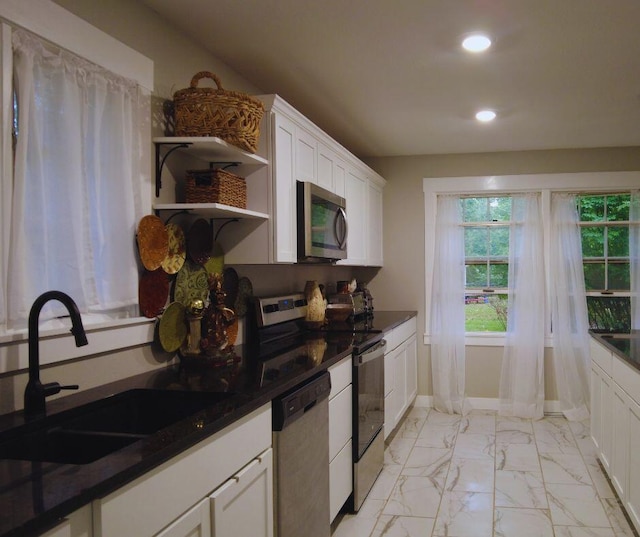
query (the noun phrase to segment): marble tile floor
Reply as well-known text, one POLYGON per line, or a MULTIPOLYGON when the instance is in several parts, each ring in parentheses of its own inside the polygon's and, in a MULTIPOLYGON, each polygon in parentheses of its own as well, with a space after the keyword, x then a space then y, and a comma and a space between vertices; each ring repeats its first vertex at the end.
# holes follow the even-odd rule
POLYGON ((570 422, 561 417, 547 417, 538 421, 503 417, 491 412, 475 411, 465 417, 443 414, 431 409, 413 407, 386 446, 384 468, 358 514, 344 514, 334 526, 333 537, 637 537, 627 521, 609 484, 597 462, 587 423, 570 422))

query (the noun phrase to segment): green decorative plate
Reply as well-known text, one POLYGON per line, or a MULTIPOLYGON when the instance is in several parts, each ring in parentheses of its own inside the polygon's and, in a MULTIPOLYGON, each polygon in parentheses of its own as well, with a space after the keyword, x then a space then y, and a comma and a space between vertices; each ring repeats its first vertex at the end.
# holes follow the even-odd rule
POLYGON ((174 289, 174 301, 179 302, 185 307, 190 307, 191 303, 196 300, 201 300, 206 303, 209 292, 207 271, 201 266, 187 260, 181 269, 177 274, 174 289))
POLYGON ((174 352, 178 350, 187 337, 187 332, 186 309, 180 302, 173 302, 167 307, 162 316, 159 323, 159 337, 162 348, 167 352, 174 352))

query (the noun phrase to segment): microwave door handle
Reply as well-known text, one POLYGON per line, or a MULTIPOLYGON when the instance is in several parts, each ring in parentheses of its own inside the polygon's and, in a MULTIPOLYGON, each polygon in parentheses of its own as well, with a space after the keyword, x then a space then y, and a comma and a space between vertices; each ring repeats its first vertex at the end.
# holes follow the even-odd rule
POLYGON ((345 210, 341 207, 339 207, 334 222, 334 235, 340 249, 344 250, 348 234, 348 225, 345 210), (340 218, 344 224, 344 232, 341 238, 338 235, 338 221, 340 218))

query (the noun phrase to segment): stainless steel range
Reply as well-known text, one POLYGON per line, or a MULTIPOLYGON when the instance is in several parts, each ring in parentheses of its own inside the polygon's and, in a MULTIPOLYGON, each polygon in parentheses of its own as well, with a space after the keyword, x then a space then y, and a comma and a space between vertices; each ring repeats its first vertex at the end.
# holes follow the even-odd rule
MULTIPOLYGON (((366 315, 356 315, 347 322, 330 324, 321 329, 326 341, 349 339, 353 347, 353 364, 352 368, 353 398, 352 404, 353 420, 352 442, 353 476, 353 491, 351 505, 352 511, 358 511, 383 467, 384 449, 383 427, 384 419, 384 354, 386 346, 382 331, 372 327, 372 317, 370 313, 366 315)), ((291 337, 294 333, 307 332, 302 321, 306 314, 306 302, 303 294, 296 293, 290 295, 257 299, 256 304, 256 323, 261 352, 268 346, 276 344, 282 337, 291 337)))

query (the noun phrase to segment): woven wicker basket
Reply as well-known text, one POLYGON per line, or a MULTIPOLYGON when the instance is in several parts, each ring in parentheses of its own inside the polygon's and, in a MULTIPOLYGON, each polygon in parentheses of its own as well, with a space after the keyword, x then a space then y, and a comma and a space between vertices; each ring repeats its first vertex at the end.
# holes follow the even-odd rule
POLYGON ((247 197, 247 192, 245 179, 222 169, 208 169, 204 170, 188 170, 185 179, 185 197, 187 203, 218 203, 240 208, 246 209, 247 197))
POLYGON ((264 106, 260 101, 246 94, 239 92, 224 90, 217 76, 211 72, 203 71, 194 75, 189 88, 176 91, 174 95, 175 136, 211 136, 218 137, 231 144, 248 151, 253 152, 257 151, 261 120, 264 113, 264 106), (203 78, 211 78, 218 88, 197 88, 198 82, 203 78))

